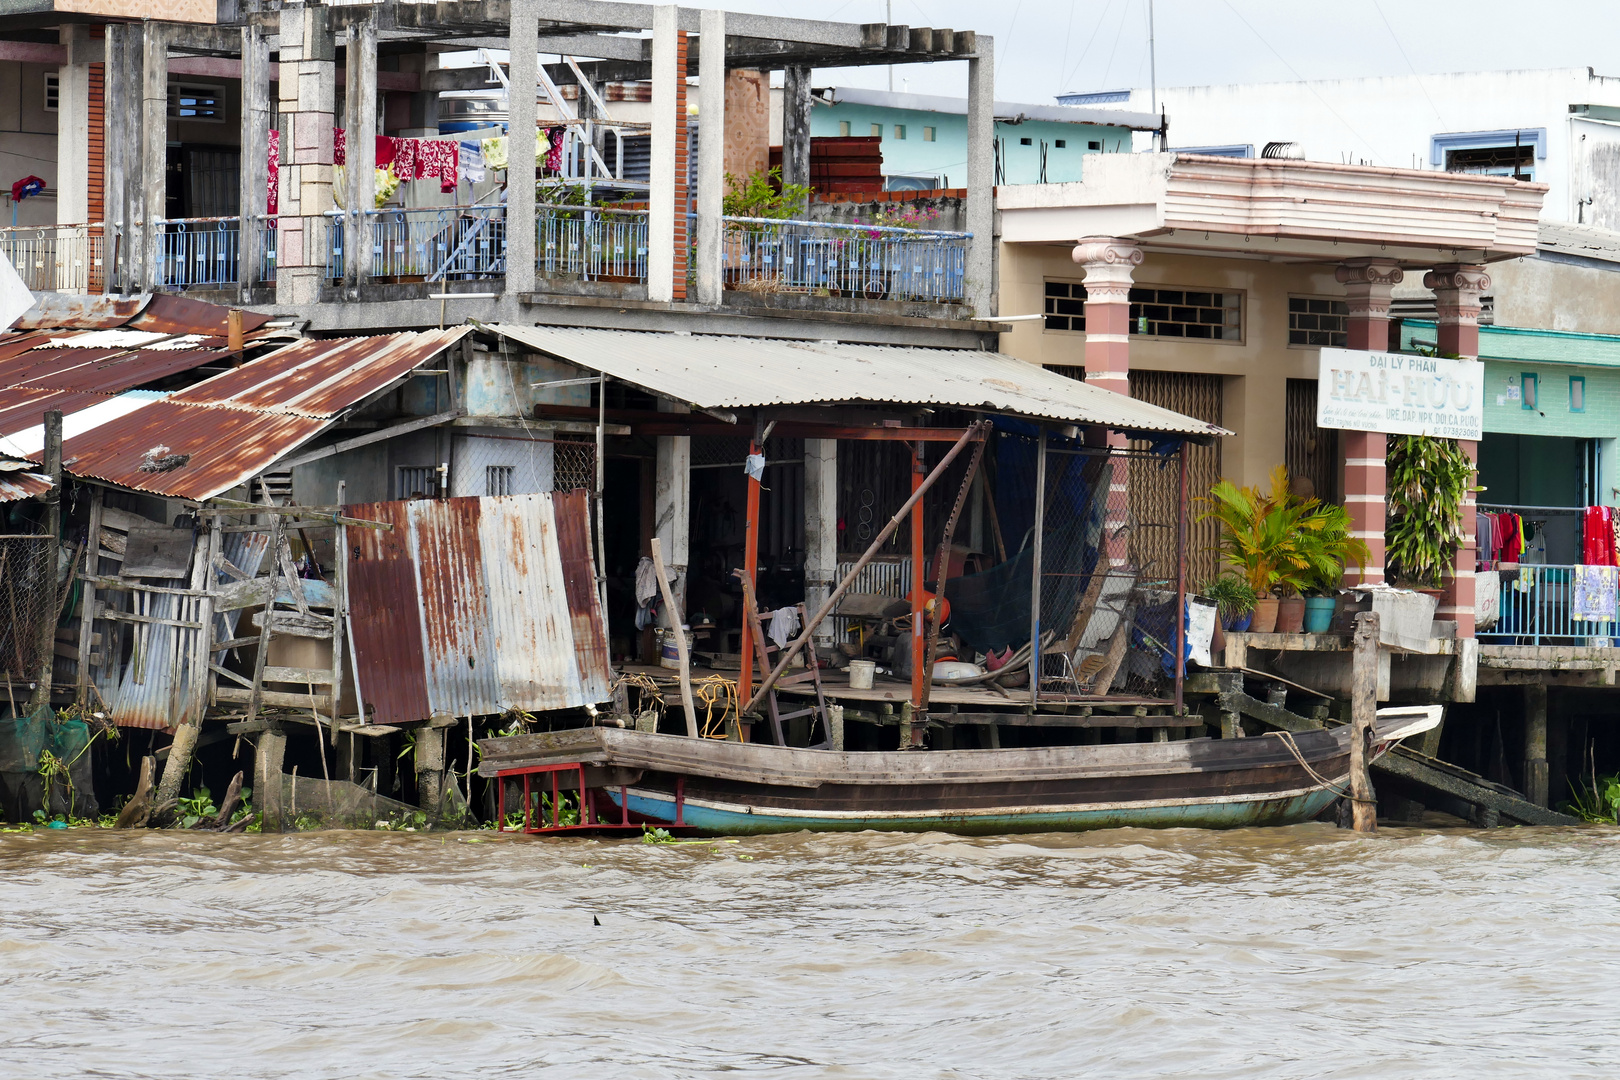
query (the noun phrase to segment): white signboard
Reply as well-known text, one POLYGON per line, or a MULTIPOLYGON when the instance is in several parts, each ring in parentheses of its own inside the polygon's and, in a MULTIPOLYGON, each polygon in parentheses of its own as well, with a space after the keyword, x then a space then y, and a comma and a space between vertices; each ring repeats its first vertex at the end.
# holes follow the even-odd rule
POLYGON ((1484 366, 1481 362, 1394 353, 1325 348, 1320 351, 1317 423, 1319 427, 1431 436, 1475 441, 1481 439, 1484 402, 1484 366))

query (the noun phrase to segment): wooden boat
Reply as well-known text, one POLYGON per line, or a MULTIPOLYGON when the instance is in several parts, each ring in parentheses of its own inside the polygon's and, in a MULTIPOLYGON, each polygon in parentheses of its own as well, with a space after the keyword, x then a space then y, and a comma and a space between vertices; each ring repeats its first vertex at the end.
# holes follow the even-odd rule
MULTIPOLYGON (((983 834, 1135 827, 1223 828, 1296 824, 1313 819, 1348 789, 1351 728, 1345 727, 1244 738, 981 750, 851 752, 708 740, 604 726, 482 740, 481 776, 502 778, 502 815, 527 804, 526 832, 629 828, 651 824, 711 834, 744 834, 810 830, 929 830, 983 834), (556 812, 566 803, 579 818, 570 825, 556 812)), ((1373 754, 1439 724, 1438 706, 1380 710, 1373 754)))

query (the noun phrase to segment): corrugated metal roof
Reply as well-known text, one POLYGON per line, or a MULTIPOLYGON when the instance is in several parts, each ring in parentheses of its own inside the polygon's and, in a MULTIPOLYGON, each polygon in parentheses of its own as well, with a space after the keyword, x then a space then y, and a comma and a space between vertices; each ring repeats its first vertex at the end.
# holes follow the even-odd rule
POLYGON ((472 328, 465 327, 369 337, 301 341, 205 381, 174 396, 179 402, 244 408, 312 416, 330 416, 394 382, 435 355, 461 340, 472 328))
POLYGON ((593 329, 540 327, 501 324, 488 329, 531 348, 697 407, 727 409, 804 404, 875 402, 974 409, 1079 424, 1100 424, 1119 431, 1151 431, 1205 436, 1231 434, 1218 426, 1047 371, 1038 366, 995 352, 593 329))
POLYGON ((515 496, 362 504, 349 509, 355 517, 394 523, 394 532, 350 527, 349 595, 355 642, 354 666, 372 722, 401 722, 439 715, 488 715, 516 708, 534 711, 576 707, 608 700, 611 676, 603 616, 590 574, 587 501, 582 495, 534 494, 515 496))
POLYGON ((40 496, 49 491, 52 486, 49 476, 29 470, 26 462, 0 461, 0 502, 10 502, 40 496))
MULTIPOLYGON (((160 293, 153 296, 148 304, 126 324, 130 330, 153 331, 169 335, 188 334, 203 334, 223 337, 228 334, 228 320, 229 308, 170 293, 160 293)), ((241 315, 244 333, 254 331, 271 321, 271 316, 244 310, 241 315)))
POLYGON ((152 301, 152 296, 148 294, 126 297, 103 295, 76 295, 53 293, 34 293, 35 304, 12 325, 12 330, 59 329, 88 329, 124 326, 152 301))
MULTIPOLYGON (((71 472, 139 490, 183 498, 205 499, 249 480, 332 424, 342 411, 398 381, 411 370, 461 340, 472 328, 297 343, 249 362, 64 442, 64 458, 71 472)), ((0 410, 0 433, 4 433, 5 413, 0 410)))

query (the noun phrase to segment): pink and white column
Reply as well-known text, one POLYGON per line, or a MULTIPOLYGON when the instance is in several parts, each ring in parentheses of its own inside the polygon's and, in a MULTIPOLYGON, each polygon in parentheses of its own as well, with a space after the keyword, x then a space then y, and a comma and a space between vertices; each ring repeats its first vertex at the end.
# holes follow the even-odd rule
MULTIPOLYGON (((1491 286, 1491 279, 1481 265, 1450 264, 1433 268, 1424 278, 1424 285, 1435 292, 1438 324, 1437 351, 1443 355, 1454 355, 1467 359, 1478 358, 1480 297, 1491 286)), ((1476 498, 1471 490, 1465 497, 1462 516, 1463 537, 1457 552, 1452 576, 1446 581, 1436 616, 1439 620, 1455 620, 1458 638, 1472 638, 1475 632, 1476 498)), ((1471 440, 1459 440, 1459 446, 1477 464, 1478 444, 1471 440)))
MULTIPOLYGON (((1353 566, 1345 568, 1348 583, 1378 583, 1385 580, 1384 568, 1387 489, 1386 474, 1387 436, 1379 432, 1346 430, 1340 435, 1343 458, 1341 485, 1345 506, 1352 520, 1352 534, 1366 542, 1371 556, 1359 574, 1353 566)), ((1347 348, 1362 350, 1387 351, 1392 288, 1403 280, 1403 270, 1391 260, 1363 258, 1348 261, 1336 269, 1336 280, 1345 285, 1348 310, 1347 348)))
POLYGON ((1081 240, 1072 251, 1072 260, 1084 269, 1086 335, 1084 357, 1087 382, 1129 396, 1129 296, 1135 268, 1143 262, 1144 254, 1133 240, 1106 237, 1088 237, 1081 240))

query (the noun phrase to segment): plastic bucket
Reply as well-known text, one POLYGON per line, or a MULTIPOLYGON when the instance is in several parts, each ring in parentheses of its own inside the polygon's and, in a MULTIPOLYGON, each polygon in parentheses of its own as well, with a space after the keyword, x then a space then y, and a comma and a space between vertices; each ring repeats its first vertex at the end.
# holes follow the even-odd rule
POLYGON ((848 665, 849 685, 850 689, 871 689, 873 685, 876 663, 869 660, 851 660, 848 665))

